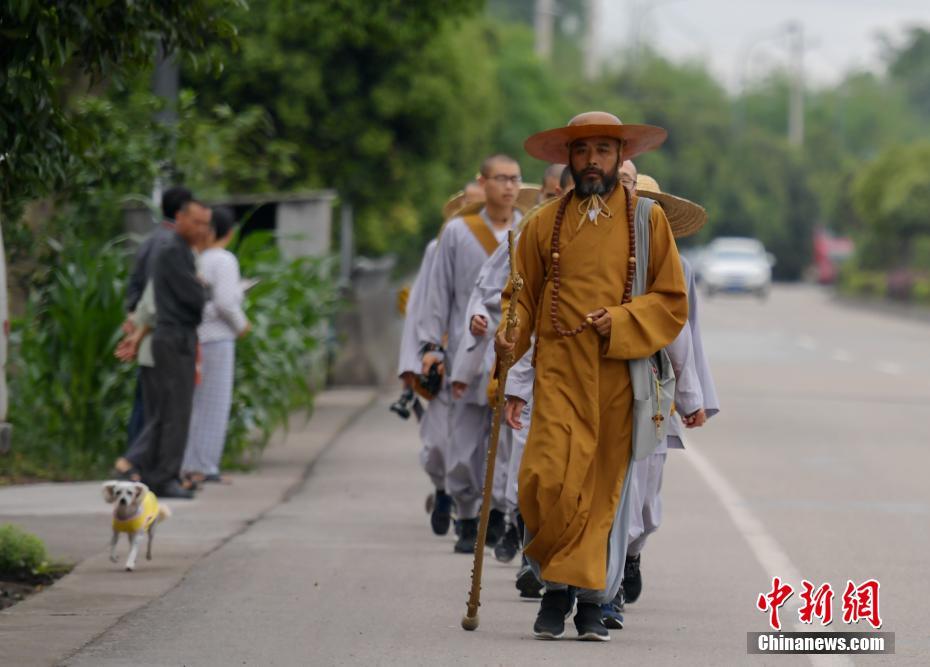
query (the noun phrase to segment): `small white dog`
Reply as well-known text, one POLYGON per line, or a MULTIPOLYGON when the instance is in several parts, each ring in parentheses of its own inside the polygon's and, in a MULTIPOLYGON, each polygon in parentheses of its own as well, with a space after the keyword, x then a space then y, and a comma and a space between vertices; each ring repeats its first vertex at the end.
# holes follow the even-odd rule
POLYGON ((117 562, 116 549, 120 533, 129 534, 130 550, 126 564, 126 571, 134 571, 140 540, 145 532, 148 536, 146 559, 152 560, 152 543, 155 529, 158 524, 171 516, 170 508, 159 505, 157 498, 146 485, 139 482, 123 481, 108 481, 103 484, 103 495, 107 503, 115 503, 112 526, 113 530, 110 557, 111 562, 117 562))

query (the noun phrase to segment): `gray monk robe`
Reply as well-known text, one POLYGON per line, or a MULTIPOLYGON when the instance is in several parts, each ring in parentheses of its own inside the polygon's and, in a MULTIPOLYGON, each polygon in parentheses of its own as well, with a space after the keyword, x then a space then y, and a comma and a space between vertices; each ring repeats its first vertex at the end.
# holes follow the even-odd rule
MULTIPOLYGON (((398 376, 407 373, 420 374, 422 367, 417 329, 417 324, 423 310, 438 241, 434 238, 426 247, 419 271, 408 296, 407 309, 399 351, 398 376)), ((420 434, 422 445, 420 453, 420 462, 436 489, 445 490, 445 474, 444 453, 448 448, 448 423, 449 405, 448 396, 442 397, 438 396, 428 402, 425 414, 420 424, 420 434)))
MULTIPOLYGON (((445 489, 455 501, 459 519, 472 519, 478 515, 482 490, 484 453, 487 441, 488 417, 487 406, 476 403, 478 388, 472 385, 463 399, 456 401, 451 400, 450 378, 455 374, 455 359, 466 333, 466 312, 469 299, 482 266, 496 247, 486 250, 464 217, 457 217, 447 223, 440 237, 423 309, 418 318, 417 330, 421 348, 426 344, 440 345, 444 333, 448 332, 445 359, 447 366, 446 381, 438 399, 451 403, 447 427, 450 439, 445 462, 445 489)), ((483 208, 479 217, 494 235, 498 246, 506 237, 506 231, 495 231, 483 208)), ((520 213, 514 210, 514 223, 520 219, 520 213)))
POLYGON ((689 307, 688 319, 678 337, 666 348, 676 376, 676 389, 675 398, 676 414, 672 416, 669 426, 669 434, 652 455, 633 463, 633 486, 631 490, 633 509, 630 522, 627 556, 632 557, 638 555, 644 547, 648 536, 657 530, 661 522, 662 512, 661 489, 664 465, 667 455, 667 449, 683 449, 682 437, 685 430, 679 415, 689 415, 703 408, 708 419, 719 412, 719 404, 712 375, 703 349, 699 321, 698 297, 693 270, 688 262, 682 257, 681 262, 688 291, 689 307))
MULTIPOLYGON (((493 345, 493 333, 498 327, 501 317, 500 295, 509 278, 509 249, 507 243, 502 243, 485 262, 480 271, 466 309, 465 326, 466 330, 453 365, 452 381, 465 383, 469 389, 464 399, 477 405, 484 406, 486 428, 483 436, 485 443, 490 434, 490 420, 493 412, 488 389, 496 358, 493 345), (478 338, 470 332, 470 322, 475 315, 483 316, 488 323, 488 333, 478 338)), ((512 445, 512 432, 507 428, 502 428, 498 445, 492 490, 493 508, 505 513, 517 504, 508 505, 506 497, 512 445)), ((479 452, 483 458, 484 450, 479 452)))

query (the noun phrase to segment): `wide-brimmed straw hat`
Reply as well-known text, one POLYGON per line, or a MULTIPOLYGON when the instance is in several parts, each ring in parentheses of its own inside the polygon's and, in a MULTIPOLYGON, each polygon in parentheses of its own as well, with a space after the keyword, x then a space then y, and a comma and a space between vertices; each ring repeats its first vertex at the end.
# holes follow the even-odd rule
POLYGON ((623 124, 616 116, 607 112, 592 111, 580 114, 571 119, 566 126, 541 132, 531 136, 524 142, 524 148, 528 154, 538 159, 552 163, 566 163, 569 159, 569 148, 571 143, 579 139, 603 136, 623 140, 622 158, 627 160, 654 149, 661 145, 667 137, 667 131, 659 127, 648 125, 623 124))
MULTIPOLYGON (((484 202, 473 202, 466 205, 464 191, 460 191, 448 199, 443 208, 443 217, 445 221, 458 216, 476 213, 484 207, 484 202)), ((530 183, 525 183, 521 186, 516 198, 515 206, 524 214, 536 205, 541 189, 541 185, 530 183)))
POLYGON ((701 229, 707 220, 707 212, 703 207, 689 200, 662 192, 657 181, 649 175, 639 174, 636 183, 636 195, 655 200, 664 210, 674 236, 680 238, 692 235, 701 229))

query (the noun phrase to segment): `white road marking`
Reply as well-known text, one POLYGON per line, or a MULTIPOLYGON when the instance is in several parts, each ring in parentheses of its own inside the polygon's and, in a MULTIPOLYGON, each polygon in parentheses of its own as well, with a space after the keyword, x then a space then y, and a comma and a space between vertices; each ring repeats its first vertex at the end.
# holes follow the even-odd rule
POLYGON ((836 349, 831 353, 831 358, 835 361, 844 363, 848 363, 852 361, 852 356, 847 350, 843 349, 836 349))
MULTIPOLYGON (((687 453, 685 457, 692 465, 714 493, 745 540, 768 578, 776 575, 798 589, 803 578, 790 558, 751 510, 738 492, 702 453, 685 442, 687 453)), ((854 664, 850 657, 841 655, 807 655, 814 667, 827 666, 847 667, 854 664)), ((796 618, 801 601, 795 593, 782 608, 782 618, 796 618)), ((818 626, 795 622, 792 629, 798 632, 829 631, 818 626)), ((754 604, 754 600, 749 600, 746 604, 754 604)))
POLYGON ((812 351, 817 349, 817 343, 812 337, 808 336, 799 336, 796 341, 798 346, 805 350, 812 351))
POLYGON ((903 375, 904 371, 903 367, 898 363, 886 361, 882 361, 875 364, 874 368, 880 372, 895 376, 903 375))

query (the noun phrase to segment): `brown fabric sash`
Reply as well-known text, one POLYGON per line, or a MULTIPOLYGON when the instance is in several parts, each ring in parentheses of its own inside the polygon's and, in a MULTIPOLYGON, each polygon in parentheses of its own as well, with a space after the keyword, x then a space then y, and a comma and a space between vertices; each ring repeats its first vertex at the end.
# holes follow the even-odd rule
POLYGON ((470 215, 463 218, 469 229, 489 257, 498 247, 499 243, 494 234, 484 220, 480 215, 470 215))

